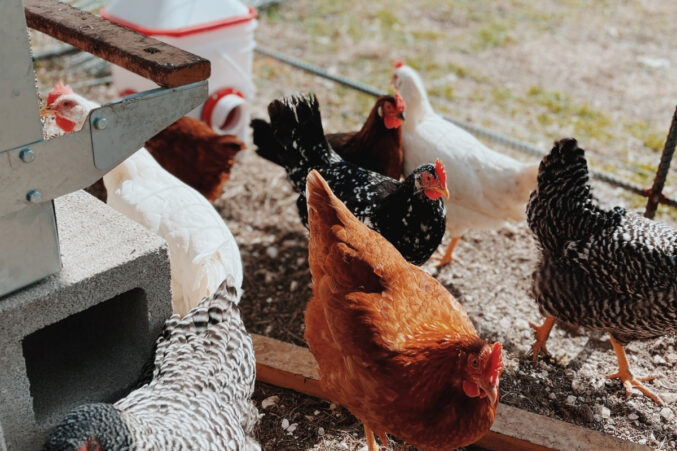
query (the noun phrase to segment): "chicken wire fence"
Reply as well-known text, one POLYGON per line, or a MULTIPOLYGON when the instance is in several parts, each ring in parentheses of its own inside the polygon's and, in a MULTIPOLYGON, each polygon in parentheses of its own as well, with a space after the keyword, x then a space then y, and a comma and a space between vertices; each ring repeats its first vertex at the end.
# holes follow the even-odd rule
MULTIPOLYGON (((677 108, 676 108, 662 153, 658 167, 654 175, 653 185, 649 188, 644 188, 634 183, 625 180, 603 171, 590 170, 591 176, 595 179, 644 197, 648 198, 645 210, 645 217, 654 218, 658 203, 677 209, 677 200, 668 197, 663 194, 663 190, 677 142, 677 108)), ((254 50, 260 54, 342 85, 365 94, 376 97, 386 94, 373 87, 349 78, 329 73, 320 67, 268 48, 257 45, 254 50)), ((447 120, 477 136, 521 152, 542 158, 546 153, 532 145, 509 137, 484 127, 457 119, 442 116, 447 120)))
MULTIPOLYGON (((676 108, 656 172, 654 173, 642 168, 632 168, 633 171, 639 171, 653 176, 653 183, 651 187, 646 188, 605 171, 590 169, 590 174, 592 178, 640 196, 646 197, 645 217, 653 218, 659 203, 677 210, 677 200, 663 194, 671 162, 677 143, 677 110, 676 108)), ((340 75, 332 74, 318 66, 257 44, 255 52, 283 63, 371 96, 377 97, 385 94, 374 87, 340 75)), ((506 147, 526 154, 542 158, 546 153, 531 144, 510 137, 481 126, 458 119, 442 116, 447 120, 477 136, 506 147)), ((76 67, 102 75, 96 78, 70 84, 75 89, 113 82, 108 63, 88 54, 83 54, 70 64, 74 68, 76 67)), ((49 59, 54 57, 78 53, 79 49, 66 45, 61 45, 56 48, 44 50, 33 55, 35 61, 49 59)), ((96 12, 108 2, 104 0, 76 0, 67 2, 78 8, 96 12)), ((263 3, 274 3, 282 0, 263 0, 263 3)), ((262 0, 250 0, 244 3, 255 3, 262 0)))

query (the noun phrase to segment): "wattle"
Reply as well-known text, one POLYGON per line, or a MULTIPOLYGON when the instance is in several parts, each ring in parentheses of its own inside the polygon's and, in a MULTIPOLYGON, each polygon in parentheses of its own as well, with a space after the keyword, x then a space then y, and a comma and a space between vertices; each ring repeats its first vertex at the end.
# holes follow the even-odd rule
POLYGON ((400 127, 402 123, 402 120, 397 117, 393 116, 385 116, 384 119, 384 124, 387 129, 395 129, 400 127))
POLYGON ((69 120, 59 116, 56 116, 56 120, 55 120, 57 127, 58 125, 64 132, 69 133, 73 132, 74 129, 76 124, 73 122, 69 120))

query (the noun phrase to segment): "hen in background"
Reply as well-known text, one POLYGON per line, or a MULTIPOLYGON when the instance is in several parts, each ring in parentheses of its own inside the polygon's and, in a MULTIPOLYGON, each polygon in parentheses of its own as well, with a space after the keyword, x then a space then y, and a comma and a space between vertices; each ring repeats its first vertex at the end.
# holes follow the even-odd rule
POLYGON ((392 81, 397 91, 406 101, 408 119, 402 124, 402 135, 404 158, 404 173, 409 174, 418 164, 438 158, 443 162, 448 171, 451 195, 447 202, 447 230, 453 238, 440 262, 440 266, 448 264, 453 259, 452 252, 465 231, 475 229, 487 229, 500 227, 507 221, 522 221, 525 217, 525 207, 531 191, 535 188, 538 164, 525 164, 488 148, 469 133, 435 113, 430 104, 422 81, 418 73, 410 67, 397 62, 392 81))
MULTIPOLYGON (((107 194, 108 205, 165 239, 168 244, 171 271, 172 301, 174 312, 183 315, 205 297, 213 294, 221 282, 228 276, 233 276, 240 290, 243 278, 243 273, 239 249, 229 229, 213 206, 199 193, 162 168, 144 147, 135 153, 106 174, 103 179, 107 194)), ((74 124, 72 131, 80 130, 91 110, 100 106, 72 92, 59 97, 48 107, 56 116, 74 124)))
POLYGON ((255 385, 255 362, 252 342, 244 327, 237 306, 239 298, 235 280, 230 276, 211 296, 203 300, 182 319, 176 313, 166 321, 163 332, 156 342, 152 379, 114 404, 99 403, 83 405, 73 409, 51 431, 43 447, 43 451, 84 450, 186 450, 190 449, 211 450, 261 450, 254 438, 253 429, 258 419, 258 411, 250 400, 255 385))
POLYGON ((527 210, 529 226, 536 237, 541 249, 541 256, 533 276, 533 294, 546 320, 542 326, 531 325, 536 331, 536 342, 533 348, 535 362, 540 351, 544 351, 548 335, 556 321, 608 333, 619 363, 619 371, 607 377, 621 380, 629 398, 633 386, 661 405, 662 400, 642 385, 641 381, 653 379, 634 377, 630 371, 624 349, 628 341, 655 338, 677 331, 677 230, 617 207, 609 210, 600 208, 592 195, 584 152, 574 139, 563 139, 555 144, 549 155, 545 156, 540 165, 537 190, 532 194, 527 210))
POLYGON ((375 433, 387 444, 386 432, 418 447, 430 450, 448 450, 473 443, 488 431, 494 420, 499 396, 499 379, 503 369, 501 343, 488 344, 478 336, 466 312, 443 285, 420 269, 406 262, 390 243, 360 222, 331 191, 328 185, 316 171, 311 171, 307 184, 310 237, 309 248, 309 264, 313 280, 313 295, 306 309, 305 322, 305 338, 319 365, 320 383, 326 394, 334 401, 346 407, 363 423, 370 451, 376 449, 375 433))
POLYGON ((389 95, 380 96, 377 100, 362 128, 358 132, 326 134, 327 140, 332 149, 338 153, 343 159, 365 168, 398 180, 402 174, 403 168, 403 158, 401 142, 401 125, 404 118, 405 104, 402 98, 396 94, 395 96, 389 95))
POLYGON ((307 225, 307 212, 305 194, 305 182, 308 174, 313 168, 323 175, 336 194, 357 217, 382 235, 396 247, 409 262, 423 265, 438 246, 444 234, 445 220, 445 209, 441 196, 448 196, 444 166, 439 162, 420 166, 402 182, 344 161, 328 144, 323 130, 318 102, 314 95, 304 96, 295 96, 273 101, 268 107, 271 124, 256 119, 252 121, 253 137, 259 155, 285 168, 289 179, 299 195, 297 206, 303 223, 307 225))
POLYGON ((234 164, 236 154, 246 146, 234 135, 220 135, 204 122, 190 117, 184 116, 146 142, 145 147, 161 165, 165 169, 185 183, 197 190, 211 202, 219 198, 223 191, 223 186, 229 177, 230 171, 234 164))

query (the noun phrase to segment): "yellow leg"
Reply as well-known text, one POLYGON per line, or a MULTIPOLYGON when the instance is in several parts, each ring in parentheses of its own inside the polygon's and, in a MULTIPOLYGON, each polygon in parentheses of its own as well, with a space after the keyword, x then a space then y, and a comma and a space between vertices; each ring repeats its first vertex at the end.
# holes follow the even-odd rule
POLYGON ((379 447, 375 439, 375 437, 373 431, 365 424, 363 424, 365 432, 366 439, 367 441, 368 451, 378 451, 379 447))
POLYGON ((452 261, 458 261, 458 259, 452 256, 453 251, 458 243, 462 237, 452 237, 451 241, 446 251, 442 257, 438 259, 438 263, 437 268, 442 267, 448 264, 452 261))
POLYGON ((533 323, 528 323, 535 331, 535 335, 536 341, 533 346, 533 362, 537 362, 539 353, 542 352, 547 355, 546 343, 550 333, 556 321, 555 317, 547 316, 545 322, 540 326, 538 326, 533 323))
POLYGON ((639 389, 642 393, 650 398, 660 405, 664 405, 663 399, 653 393, 644 386, 640 381, 650 381, 654 379, 654 376, 642 377, 634 378, 630 371, 624 347, 612 337, 610 337, 610 341, 616 354, 619 365, 619 371, 606 377, 610 379, 620 379, 624 386, 626 391, 626 400, 632 395, 632 387, 639 389))

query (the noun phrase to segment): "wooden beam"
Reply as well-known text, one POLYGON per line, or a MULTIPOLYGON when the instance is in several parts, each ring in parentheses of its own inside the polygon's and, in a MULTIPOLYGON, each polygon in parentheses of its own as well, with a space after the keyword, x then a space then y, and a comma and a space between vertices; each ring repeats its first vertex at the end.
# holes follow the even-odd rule
MULTIPOLYGON (((649 450, 650 448, 585 428, 502 404, 498 407, 495 421, 489 432, 475 444, 490 450, 510 451, 565 450, 611 449, 621 451, 649 450)), ((263 336, 252 334, 257 363, 257 379, 262 382, 291 389, 311 396, 331 400, 320 388, 318 369, 314 358, 308 349, 263 336)))
POLYGON ((140 34, 89 13, 54 0, 24 0, 24 9, 28 26, 127 69, 164 87, 175 87, 207 79, 210 74, 210 62, 205 59, 157 40, 140 34))

